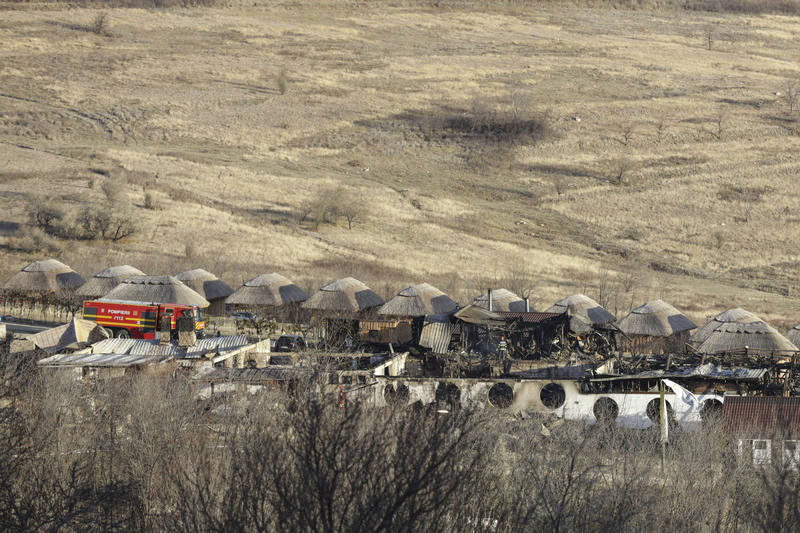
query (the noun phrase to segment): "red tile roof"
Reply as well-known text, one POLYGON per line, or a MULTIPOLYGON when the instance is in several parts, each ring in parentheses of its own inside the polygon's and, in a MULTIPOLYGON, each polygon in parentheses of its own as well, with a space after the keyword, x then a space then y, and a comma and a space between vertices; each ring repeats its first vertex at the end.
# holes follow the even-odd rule
POLYGON ((775 436, 800 436, 800 397, 749 397, 727 396, 724 401, 722 414, 723 426, 728 434, 739 437, 760 438, 769 438, 775 436))

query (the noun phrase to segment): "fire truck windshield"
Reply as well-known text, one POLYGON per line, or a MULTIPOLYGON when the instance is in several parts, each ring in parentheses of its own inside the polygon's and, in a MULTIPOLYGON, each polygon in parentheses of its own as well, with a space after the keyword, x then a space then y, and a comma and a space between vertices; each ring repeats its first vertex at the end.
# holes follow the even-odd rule
POLYGON ((196 322, 200 322, 203 320, 201 311, 199 308, 195 308, 194 318, 196 322))

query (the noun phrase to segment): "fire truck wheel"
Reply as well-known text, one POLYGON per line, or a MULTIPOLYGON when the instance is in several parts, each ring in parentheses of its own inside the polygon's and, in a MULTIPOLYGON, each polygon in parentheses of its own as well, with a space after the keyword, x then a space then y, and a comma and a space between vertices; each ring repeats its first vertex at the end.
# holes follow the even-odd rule
POLYGON ((130 338, 130 333, 128 330, 124 329, 117 329, 115 333, 115 337, 117 338, 121 338, 125 339, 130 338))

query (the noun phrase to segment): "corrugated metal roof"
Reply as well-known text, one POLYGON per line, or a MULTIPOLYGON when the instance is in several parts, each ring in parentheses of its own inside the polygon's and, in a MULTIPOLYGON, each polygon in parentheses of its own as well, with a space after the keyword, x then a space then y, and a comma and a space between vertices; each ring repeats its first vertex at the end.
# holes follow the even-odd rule
POLYGON ((722 414, 723 426, 728 433, 741 437, 762 438, 768 438, 776 436, 800 435, 800 397, 748 397, 726 396, 724 401, 722 414))
POLYGON ((582 364, 584 365, 564 366, 552 366, 550 367, 526 370, 513 373, 514 376, 527 379, 578 379, 583 377, 597 368, 598 364, 582 364))
POLYGON ((222 368, 214 368, 208 371, 195 375, 192 379, 196 381, 207 382, 222 383, 233 382, 237 383, 260 384, 267 382, 280 381, 284 381, 292 379, 298 379, 301 375, 309 373, 304 369, 289 367, 242 368, 222 368))
POLYGON ((497 313, 508 319, 521 319, 522 322, 527 323, 539 323, 548 321, 556 318, 565 316, 566 315, 563 313, 533 312, 498 311, 497 313))
POLYGON ((653 370, 630 375, 600 378, 596 378, 591 381, 613 381, 635 379, 683 378, 689 378, 694 377, 723 380, 728 379, 740 381, 759 380, 769 371, 765 368, 729 368, 716 366, 709 364, 685 369, 672 370, 668 372, 661 370, 653 370))
POLYGON ((430 348, 433 353, 442 354, 447 353, 451 338, 451 325, 449 316, 445 315, 427 315, 425 319, 421 333, 419 344, 424 347, 430 348))
POLYGON ((228 336, 212 337, 201 339, 194 345, 190 347, 186 350, 185 357, 190 358, 197 358, 202 357, 209 353, 223 353, 229 351, 240 349, 250 344, 246 335, 236 335, 234 336, 228 336))
POLYGON ((115 339, 107 339, 94 344, 91 348, 92 353, 96 353, 115 354, 120 355, 124 354, 140 356, 146 356, 151 355, 155 356, 164 355, 169 355, 175 357, 180 357, 186 352, 172 344, 161 344, 155 340, 113 338, 115 339))
POLYGON ((136 355, 97 353, 88 354, 59 354, 38 361, 38 366, 51 367, 124 367, 147 364, 161 364, 174 358, 170 355, 136 355))
POLYGON ((93 345, 91 349, 92 353, 123 354, 146 356, 144 355, 168 355, 180 358, 200 358, 209 353, 223 353, 239 349, 251 344, 245 335, 211 337, 198 340, 196 344, 187 348, 181 348, 172 343, 162 344, 155 340, 135 339, 125 339, 117 338, 104 340, 93 345))

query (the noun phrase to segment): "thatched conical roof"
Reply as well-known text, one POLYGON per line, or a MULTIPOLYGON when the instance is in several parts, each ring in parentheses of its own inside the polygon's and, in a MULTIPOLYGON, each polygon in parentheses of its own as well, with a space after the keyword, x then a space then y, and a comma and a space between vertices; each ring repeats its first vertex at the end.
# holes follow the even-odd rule
POLYGON ((458 309, 458 304, 437 288, 427 283, 421 283, 402 290, 382 306, 377 312, 382 315, 408 317, 417 317, 431 314, 442 315, 450 315, 458 309))
POLYGON ((81 349, 88 345, 98 342, 109 337, 108 332, 101 326, 93 321, 73 318, 69 323, 42 331, 28 337, 37 347, 51 353, 55 353, 69 349, 81 349))
POLYGON ((54 259, 47 259, 29 264, 7 281, 4 289, 26 292, 56 292, 76 289, 85 283, 85 280, 68 266, 54 259))
POLYGON ((115 287, 122 281, 133 275, 144 275, 144 273, 138 269, 129 265, 121 265, 104 269, 97 273, 77 290, 76 294, 92 298, 98 298, 103 296, 115 287))
POLYGON ((208 301, 195 291, 185 285, 174 276, 131 276, 123 281, 103 297, 101 301, 117 300, 167 304, 173 304, 189 306, 206 307, 210 305, 208 301))
POLYGON ((194 269, 179 273, 175 277, 189 287, 205 298, 210 301, 226 298, 234 292, 232 288, 213 274, 203 269, 194 269))
POLYGON ((698 346, 707 340, 720 325, 727 323, 738 323, 742 324, 762 321, 759 317, 752 313, 741 308, 733 308, 720 313, 708 322, 696 330, 692 335, 690 341, 694 345, 698 346))
POLYGON ((347 277, 335 281, 323 287, 302 304, 304 308, 319 311, 335 313, 352 313, 362 311, 382 305, 385 300, 362 282, 352 277, 347 277))
POLYGON ((610 324, 616 321, 616 317, 590 297, 582 294, 574 294, 558 301, 545 311, 551 313, 566 313, 570 318, 570 328, 576 332, 582 332, 587 330, 596 325, 610 324))
POLYGON ((789 330, 785 335, 786 338, 795 345, 800 347, 800 323, 798 323, 789 330))
POLYGON ((744 351, 746 347, 750 352, 761 353, 786 352, 797 352, 798 348, 774 328, 763 321, 757 321, 748 323, 728 322, 720 324, 706 340, 698 348, 698 352, 706 354, 716 354, 728 352, 737 352, 744 351))
POLYGON ((309 297, 301 288, 285 277, 276 273, 260 275, 246 282, 226 299, 226 304, 257 306, 278 306, 306 301, 309 297))
POLYGON ((619 321, 618 326, 626 335, 631 336, 637 335, 641 336, 666 337, 684 331, 688 331, 697 327, 693 322, 672 306, 661 300, 653 300, 633 310, 625 317, 619 321))
MULTIPOLYGON (((503 288, 492 290, 492 295, 493 311, 518 312, 524 312, 526 308, 525 300, 512 292, 503 288)), ((484 293, 473 299, 473 304, 488 310, 488 294, 484 293)))

